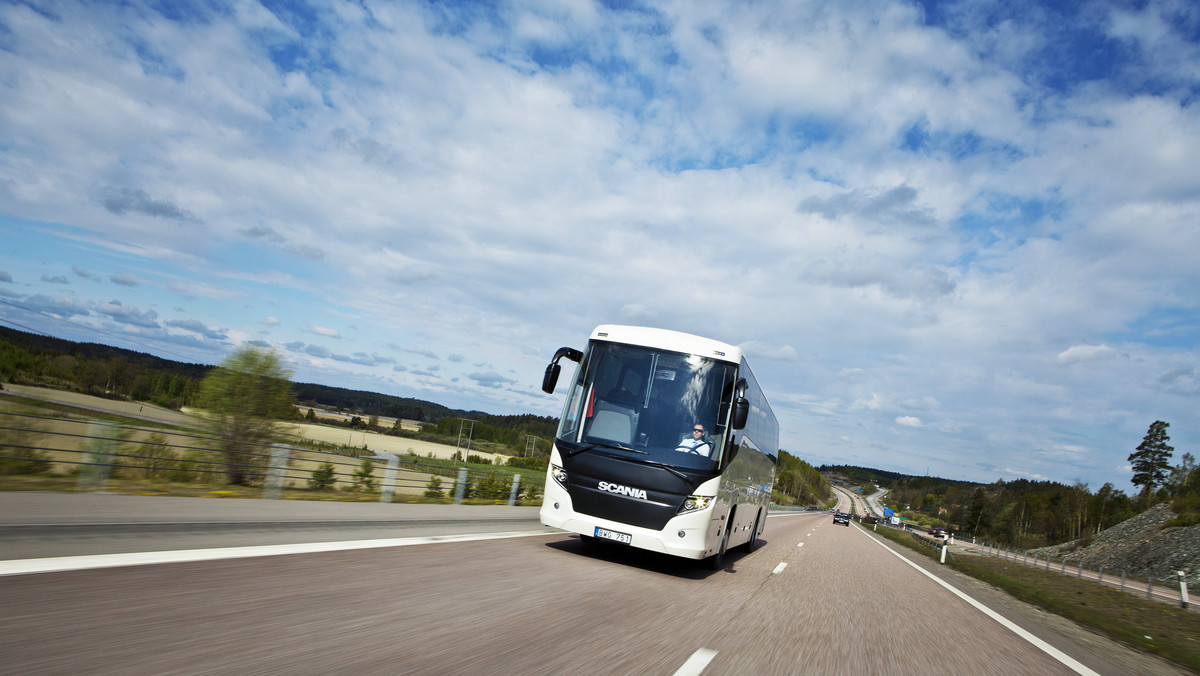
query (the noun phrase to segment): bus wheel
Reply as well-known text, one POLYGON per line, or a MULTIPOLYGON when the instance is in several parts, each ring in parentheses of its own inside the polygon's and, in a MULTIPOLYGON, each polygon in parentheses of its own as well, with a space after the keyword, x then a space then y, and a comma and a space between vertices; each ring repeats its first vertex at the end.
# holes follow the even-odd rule
POLYGON ((742 552, 751 553, 756 549, 757 541, 761 519, 761 509, 756 517, 750 538, 742 547, 742 552))
POLYGON ((721 570, 724 564, 729 536, 729 526, 727 525, 721 538, 719 546, 716 553, 709 557, 708 562, 710 569, 715 570, 721 570))

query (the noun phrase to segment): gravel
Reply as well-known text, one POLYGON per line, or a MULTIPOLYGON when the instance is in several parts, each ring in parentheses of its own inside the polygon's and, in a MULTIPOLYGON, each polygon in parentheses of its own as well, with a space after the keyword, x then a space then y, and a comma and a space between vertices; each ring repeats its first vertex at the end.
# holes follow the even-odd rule
POLYGON ((1168 504, 1159 504, 1136 516, 1101 532, 1089 541, 1083 540, 1030 550, 1031 555, 1061 559, 1072 565, 1082 564, 1085 569, 1097 570, 1102 566, 1107 571, 1125 571, 1132 576, 1160 579, 1166 578, 1177 579, 1177 571, 1185 571, 1189 584, 1200 583, 1200 525, 1183 527, 1163 528, 1163 524, 1177 515, 1168 504))

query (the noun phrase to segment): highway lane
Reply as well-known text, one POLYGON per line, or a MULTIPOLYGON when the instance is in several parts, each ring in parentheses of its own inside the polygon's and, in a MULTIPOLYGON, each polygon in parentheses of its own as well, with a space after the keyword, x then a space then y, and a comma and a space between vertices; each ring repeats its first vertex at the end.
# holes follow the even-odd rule
MULTIPOLYGON (((786 673, 929 673, 935 666, 946 673, 1019 674, 1073 672, 899 559, 857 526, 834 528, 827 512, 771 516, 757 552, 733 556, 726 569, 713 572, 689 562, 626 549, 586 547, 577 537, 553 532, 535 537, 0 577, 0 669, 7 673, 415 673, 564 673, 673 674, 684 665, 701 663, 703 674, 786 673), (915 638, 958 651, 913 650, 915 638)), ((1059 637, 1075 659, 1088 660, 1089 649, 1059 637)), ((1145 670, 1112 670, 1094 659, 1087 665, 1101 673, 1157 673, 1145 670)))
POLYGON ((537 507, 475 506, 308 501, 179 498, 77 493, 0 492, 0 559, 19 559, 221 547, 227 547, 521 531, 545 531, 538 520, 537 507))

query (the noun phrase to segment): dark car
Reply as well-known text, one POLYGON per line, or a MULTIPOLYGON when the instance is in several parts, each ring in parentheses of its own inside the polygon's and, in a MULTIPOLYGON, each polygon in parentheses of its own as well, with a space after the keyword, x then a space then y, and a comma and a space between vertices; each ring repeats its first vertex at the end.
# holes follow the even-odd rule
POLYGON ((945 539, 948 537, 948 533, 945 529, 939 528, 932 528, 928 530, 928 535, 933 538, 941 539, 945 539))
POLYGON ((833 518, 833 524, 839 524, 844 525, 848 527, 850 519, 851 518, 849 514, 841 512, 835 512, 833 518))

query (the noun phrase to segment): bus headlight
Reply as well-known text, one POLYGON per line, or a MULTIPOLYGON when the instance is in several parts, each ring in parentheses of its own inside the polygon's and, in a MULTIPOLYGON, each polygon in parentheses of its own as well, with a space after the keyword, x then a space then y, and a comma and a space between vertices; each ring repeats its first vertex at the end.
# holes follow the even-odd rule
POLYGON ((714 498, 709 496, 689 496, 684 502, 678 513, 683 514, 702 510, 707 508, 711 503, 714 498))
POLYGON ((552 464, 550 467, 550 471, 552 476, 557 483, 565 489, 567 488, 567 472, 562 467, 552 464))

